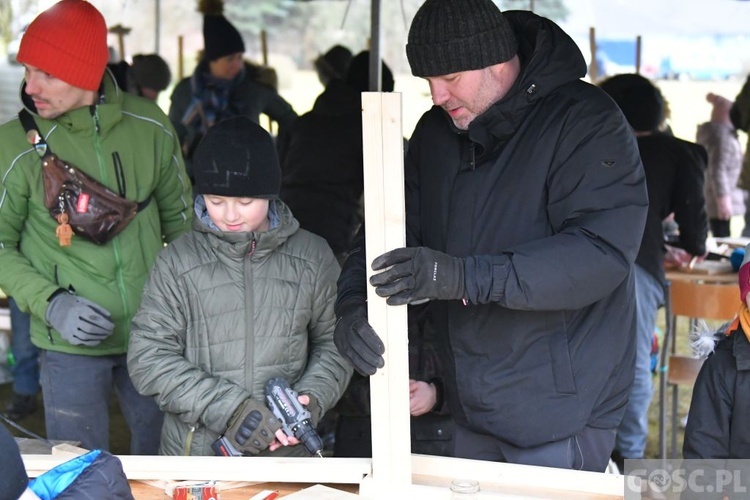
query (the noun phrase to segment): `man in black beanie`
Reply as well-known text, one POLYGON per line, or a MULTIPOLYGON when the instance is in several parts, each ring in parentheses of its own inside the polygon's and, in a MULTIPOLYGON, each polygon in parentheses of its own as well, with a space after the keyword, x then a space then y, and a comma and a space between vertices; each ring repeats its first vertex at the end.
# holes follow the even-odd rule
MULTIPOLYGON (((457 423, 454 454, 460 457, 595 471, 605 470, 632 382, 635 344, 634 262, 642 236, 648 204, 644 174, 633 134, 617 106, 599 89, 582 81, 587 66, 575 42, 551 21, 526 11, 500 12, 491 0, 427 0, 416 13, 410 28, 406 50, 413 74, 427 79, 435 106, 421 118, 411 137, 406 162, 407 246, 374 258, 370 283, 390 305, 428 303, 428 316, 437 329, 444 361, 444 393, 457 423)), ((383 344, 367 322, 364 287, 366 261, 363 247, 347 259, 338 284, 336 346, 362 374, 372 374, 383 365, 383 344)))

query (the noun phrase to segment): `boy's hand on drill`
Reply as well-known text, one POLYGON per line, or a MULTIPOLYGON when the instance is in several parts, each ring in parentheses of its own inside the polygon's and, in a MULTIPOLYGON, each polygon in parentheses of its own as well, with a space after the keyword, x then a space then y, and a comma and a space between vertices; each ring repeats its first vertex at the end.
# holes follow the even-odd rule
POLYGON ((238 407, 229 421, 228 428, 225 434, 235 449, 244 454, 256 455, 271 445, 276 438, 276 433, 280 431, 281 424, 276 416, 264 405, 250 398, 238 407))
MULTIPOLYGON (((296 437, 287 435, 282 429, 278 429, 275 434, 276 438, 269 446, 269 451, 274 451, 284 446, 293 446, 301 443, 296 437)), ((310 404, 310 397, 307 395, 299 395, 297 399, 302 405, 306 406, 310 404)))

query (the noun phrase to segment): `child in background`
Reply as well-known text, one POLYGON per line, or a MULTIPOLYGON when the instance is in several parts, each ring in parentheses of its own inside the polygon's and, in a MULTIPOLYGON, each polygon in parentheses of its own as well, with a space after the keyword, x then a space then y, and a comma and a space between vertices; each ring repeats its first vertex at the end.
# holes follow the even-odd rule
POLYGON ((739 271, 740 305, 738 316, 734 321, 720 328, 718 332, 701 335, 692 345, 699 356, 708 356, 699 373, 693 391, 683 445, 683 457, 687 459, 750 459, 750 378, 750 295, 750 244, 745 250, 745 257, 739 271))
POLYGON ((139 393, 154 397, 165 414, 159 453, 166 455, 214 455, 211 444, 223 434, 238 451, 247 455, 310 455, 297 442, 296 438, 284 435, 278 420, 265 405, 264 386, 269 379, 283 376, 300 395, 299 400, 311 412, 314 424, 337 402, 349 382, 352 370, 341 358, 333 342, 336 281, 341 270, 325 240, 301 229, 287 206, 278 199, 281 175, 273 140, 266 131, 246 117, 234 117, 212 126, 195 151, 194 164, 196 200, 193 230, 162 250, 147 282, 141 306, 133 322, 127 368, 139 393))
POLYGON ((708 159, 704 190, 706 206, 711 232, 714 237, 730 237, 730 220, 733 215, 741 215, 745 213, 745 203, 747 192, 737 187, 742 165, 742 152, 736 129, 730 119, 729 113, 733 102, 723 97, 709 92, 706 97, 707 101, 712 104, 711 121, 698 125, 696 142, 707 149, 708 159))

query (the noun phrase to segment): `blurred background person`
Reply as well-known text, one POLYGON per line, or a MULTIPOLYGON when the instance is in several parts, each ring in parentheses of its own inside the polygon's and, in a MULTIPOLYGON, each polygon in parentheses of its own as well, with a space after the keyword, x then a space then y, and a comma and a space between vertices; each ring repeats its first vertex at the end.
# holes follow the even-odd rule
POLYGON ((166 61, 157 54, 136 54, 131 65, 124 61, 108 64, 108 68, 112 71, 119 87, 127 92, 156 101, 160 93, 168 88, 171 82, 171 71, 166 61))
MULTIPOLYGON (((317 99, 311 111, 302 115, 291 128, 280 148, 280 158, 283 173, 281 196, 303 228, 321 236, 326 240, 341 264, 363 219, 361 203, 364 186, 363 173, 363 153, 361 93, 369 90, 369 51, 363 51, 353 58, 344 79, 333 79, 317 99)), ((394 90, 394 79, 390 68, 383 62, 382 67, 382 90, 389 93, 394 90)))
POLYGON ((664 272, 665 238, 662 222, 672 213, 679 228, 678 244, 691 256, 703 256, 707 250, 705 244, 708 228, 703 190, 707 157, 705 148, 662 131, 665 121, 665 100, 659 88, 649 80, 637 74, 620 74, 603 81, 599 87, 609 94, 620 108, 635 134, 646 177, 649 205, 644 233, 635 263, 635 283, 637 324, 635 377, 622 421, 618 428, 612 457, 622 473, 625 459, 644 458, 648 432, 648 411, 653 392, 651 365, 651 352, 658 308, 663 307, 666 281, 664 272))
POLYGON ((732 123, 729 115, 733 102, 719 95, 708 93, 706 99, 712 106, 710 121, 700 124, 697 129, 696 142, 706 148, 708 159, 704 190, 706 206, 711 232, 714 237, 730 237, 730 220, 733 215, 744 215, 747 192, 737 187, 742 165, 742 152, 736 129, 732 123))
POLYGON ((341 45, 334 45, 325 53, 317 57, 314 62, 314 66, 321 84, 326 87, 334 80, 344 80, 353 56, 352 52, 347 48, 341 45))
POLYGON ((282 136, 286 130, 297 118, 297 114, 289 103, 281 97, 273 86, 261 83, 256 78, 258 73, 257 68, 243 60, 245 45, 240 33, 223 15, 223 2, 219 0, 202 1, 204 49, 200 60, 192 75, 181 80, 172 93, 169 117, 178 135, 189 176, 193 179, 191 161, 194 149, 211 126, 225 119, 235 116, 244 116, 259 124, 260 114, 265 114, 278 123, 278 137, 282 136))

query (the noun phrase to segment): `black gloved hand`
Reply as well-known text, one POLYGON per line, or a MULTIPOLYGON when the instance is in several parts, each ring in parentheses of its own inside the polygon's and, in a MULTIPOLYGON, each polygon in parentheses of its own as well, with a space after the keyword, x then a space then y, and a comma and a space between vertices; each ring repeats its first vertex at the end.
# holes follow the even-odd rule
POLYGON ((370 284, 376 287, 376 293, 382 297, 387 297, 387 305, 417 304, 432 300, 448 300, 464 298, 464 268, 463 259, 451 256, 425 247, 396 248, 376 258, 372 264, 373 270, 388 269, 370 277, 370 284))
POLYGON ((275 432, 281 428, 281 422, 273 413, 262 404, 252 399, 247 399, 237 408, 229 421, 227 430, 225 434, 234 448, 244 454, 256 455, 268 447, 275 438, 275 432))
POLYGON ((74 345, 95 346, 112 334, 115 326, 109 312, 97 304, 82 297, 77 296, 67 291, 61 290, 51 296, 45 315, 47 323, 60 333, 65 340, 74 345))
POLYGON ((385 351, 383 342, 367 321, 366 308, 365 303, 357 303, 339 307, 339 315, 334 332, 334 342, 340 354, 346 358, 353 366, 357 372, 364 376, 371 376, 380 368, 384 367, 384 360, 382 356, 385 351))

